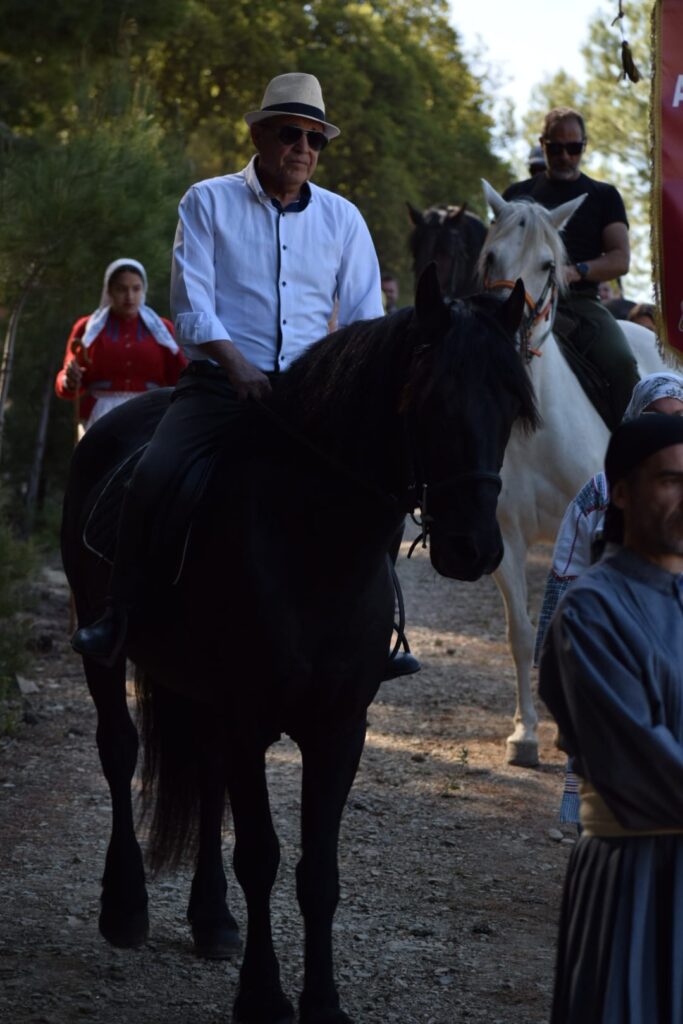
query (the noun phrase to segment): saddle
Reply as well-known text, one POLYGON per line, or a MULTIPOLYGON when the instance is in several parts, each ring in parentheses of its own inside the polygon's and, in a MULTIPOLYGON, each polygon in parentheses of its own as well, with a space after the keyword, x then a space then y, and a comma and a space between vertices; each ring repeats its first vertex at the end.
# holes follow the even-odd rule
POLYGON ((571 313, 565 308, 558 308, 555 318, 553 332, 561 352, 580 384, 586 395, 611 432, 617 427, 620 422, 612 407, 610 382, 598 369, 587 355, 598 340, 598 333, 593 323, 572 311, 571 313))
MULTIPOLYGON (((161 508, 151 510, 154 520, 154 529, 150 530, 150 547, 148 551, 148 565, 150 573, 161 583, 175 585, 180 579, 193 521, 211 478, 215 456, 197 460, 185 477, 170 503, 161 508)), ((115 557, 119 519, 126 489, 139 462, 147 449, 153 429, 165 410, 165 403, 156 402, 158 409, 152 409, 153 416, 133 450, 118 453, 118 457, 110 462, 108 468, 100 480, 83 527, 82 538, 84 546, 99 559, 111 565, 115 557)), ((85 435, 84 443, 97 424, 85 435)))

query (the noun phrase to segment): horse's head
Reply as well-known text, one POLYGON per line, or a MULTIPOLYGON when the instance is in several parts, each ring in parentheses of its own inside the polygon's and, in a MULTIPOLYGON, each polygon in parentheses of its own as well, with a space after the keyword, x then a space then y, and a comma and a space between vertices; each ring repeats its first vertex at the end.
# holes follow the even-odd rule
POLYGON ((503 542, 496 518, 497 497, 501 486, 500 471, 513 422, 519 419, 531 429, 538 424, 532 386, 516 348, 515 339, 524 308, 524 288, 519 281, 505 301, 485 295, 447 304, 443 302, 434 268, 428 268, 418 282, 414 320, 418 338, 403 405, 414 450, 415 477, 424 521, 429 531, 431 563, 441 575, 470 581, 495 570, 503 557, 503 542))
POLYGON ((539 346, 551 329, 559 293, 565 284, 565 268, 568 256, 559 233, 584 200, 585 195, 573 199, 552 210, 548 210, 532 201, 526 200, 507 202, 485 181, 483 181, 485 196, 494 216, 479 258, 479 272, 484 288, 503 295, 508 294, 517 279, 522 278, 526 291, 526 311, 522 325, 522 342, 525 349, 539 346))
POLYGON ((414 226, 410 239, 414 273, 417 281, 430 261, 436 264, 440 288, 444 297, 452 299, 469 294, 475 289, 477 260, 487 231, 480 219, 468 211, 465 203, 461 206, 434 206, 422 212, 407 204, 411 220, 414 226))

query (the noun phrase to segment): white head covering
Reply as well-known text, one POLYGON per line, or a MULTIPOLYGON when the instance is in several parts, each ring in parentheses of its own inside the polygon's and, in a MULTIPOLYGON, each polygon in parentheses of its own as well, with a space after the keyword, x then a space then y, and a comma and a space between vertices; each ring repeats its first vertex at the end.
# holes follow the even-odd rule
POLYGON ((683 402, 683 377, 674 373, 662 371, 645 376, 634 387, 631 398, 623 417, 623 422, 639 417, 652 402, 662 398, 671 397, 683 402))
POLYGON ((111 306, 111 297, 109 293, 109 286, 112 276, 123 267, 130 267, 140 274, 143 284, 143 302, 139 309, 139 314, 148 329, 158 343, 175 354, 178 350, 178 346, 162 320, 154 310, 144 304, 144 299, 147 288, 147 277, 146 272, 142 264, 134 259, 123 258, 114 261, 105 270, 102 292, 98 309, 93 312, 87 321, 81 342, 84 348, 88 348, 103 329, 106 324, 111 306))

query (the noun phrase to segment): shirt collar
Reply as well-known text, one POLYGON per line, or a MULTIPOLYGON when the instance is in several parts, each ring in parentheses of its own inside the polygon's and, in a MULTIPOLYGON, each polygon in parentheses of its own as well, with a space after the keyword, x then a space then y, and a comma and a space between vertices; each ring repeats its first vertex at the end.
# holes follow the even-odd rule
POLYGON ((671 595, 672 591, 679 596, 683 587, 683 575, 670 572, 643 558, 627 547, 618 547, 614 553, 607 556, 624 574, 651 586, 658 591, 671 595))
POLYGON ((305 182, 301 189, 300 197, 283 209, 279 201, 268 195, 263 188, 256 170, 257 155, 254 155, 242 172, 247 185, 261 203, 265 205, 273 205, 278 212, 300 212, 304 210, 312 198, 313 194, 309 182, 305 182))

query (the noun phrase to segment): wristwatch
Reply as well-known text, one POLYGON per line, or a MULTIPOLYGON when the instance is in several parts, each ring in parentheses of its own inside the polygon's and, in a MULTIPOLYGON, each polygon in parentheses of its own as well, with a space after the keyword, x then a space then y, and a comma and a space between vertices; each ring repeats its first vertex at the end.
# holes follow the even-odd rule
POLYGON ((590 270, 589 265, 585 262, 579 262, 575 264, 576 268, 582 279, 586 278, 590 270))

